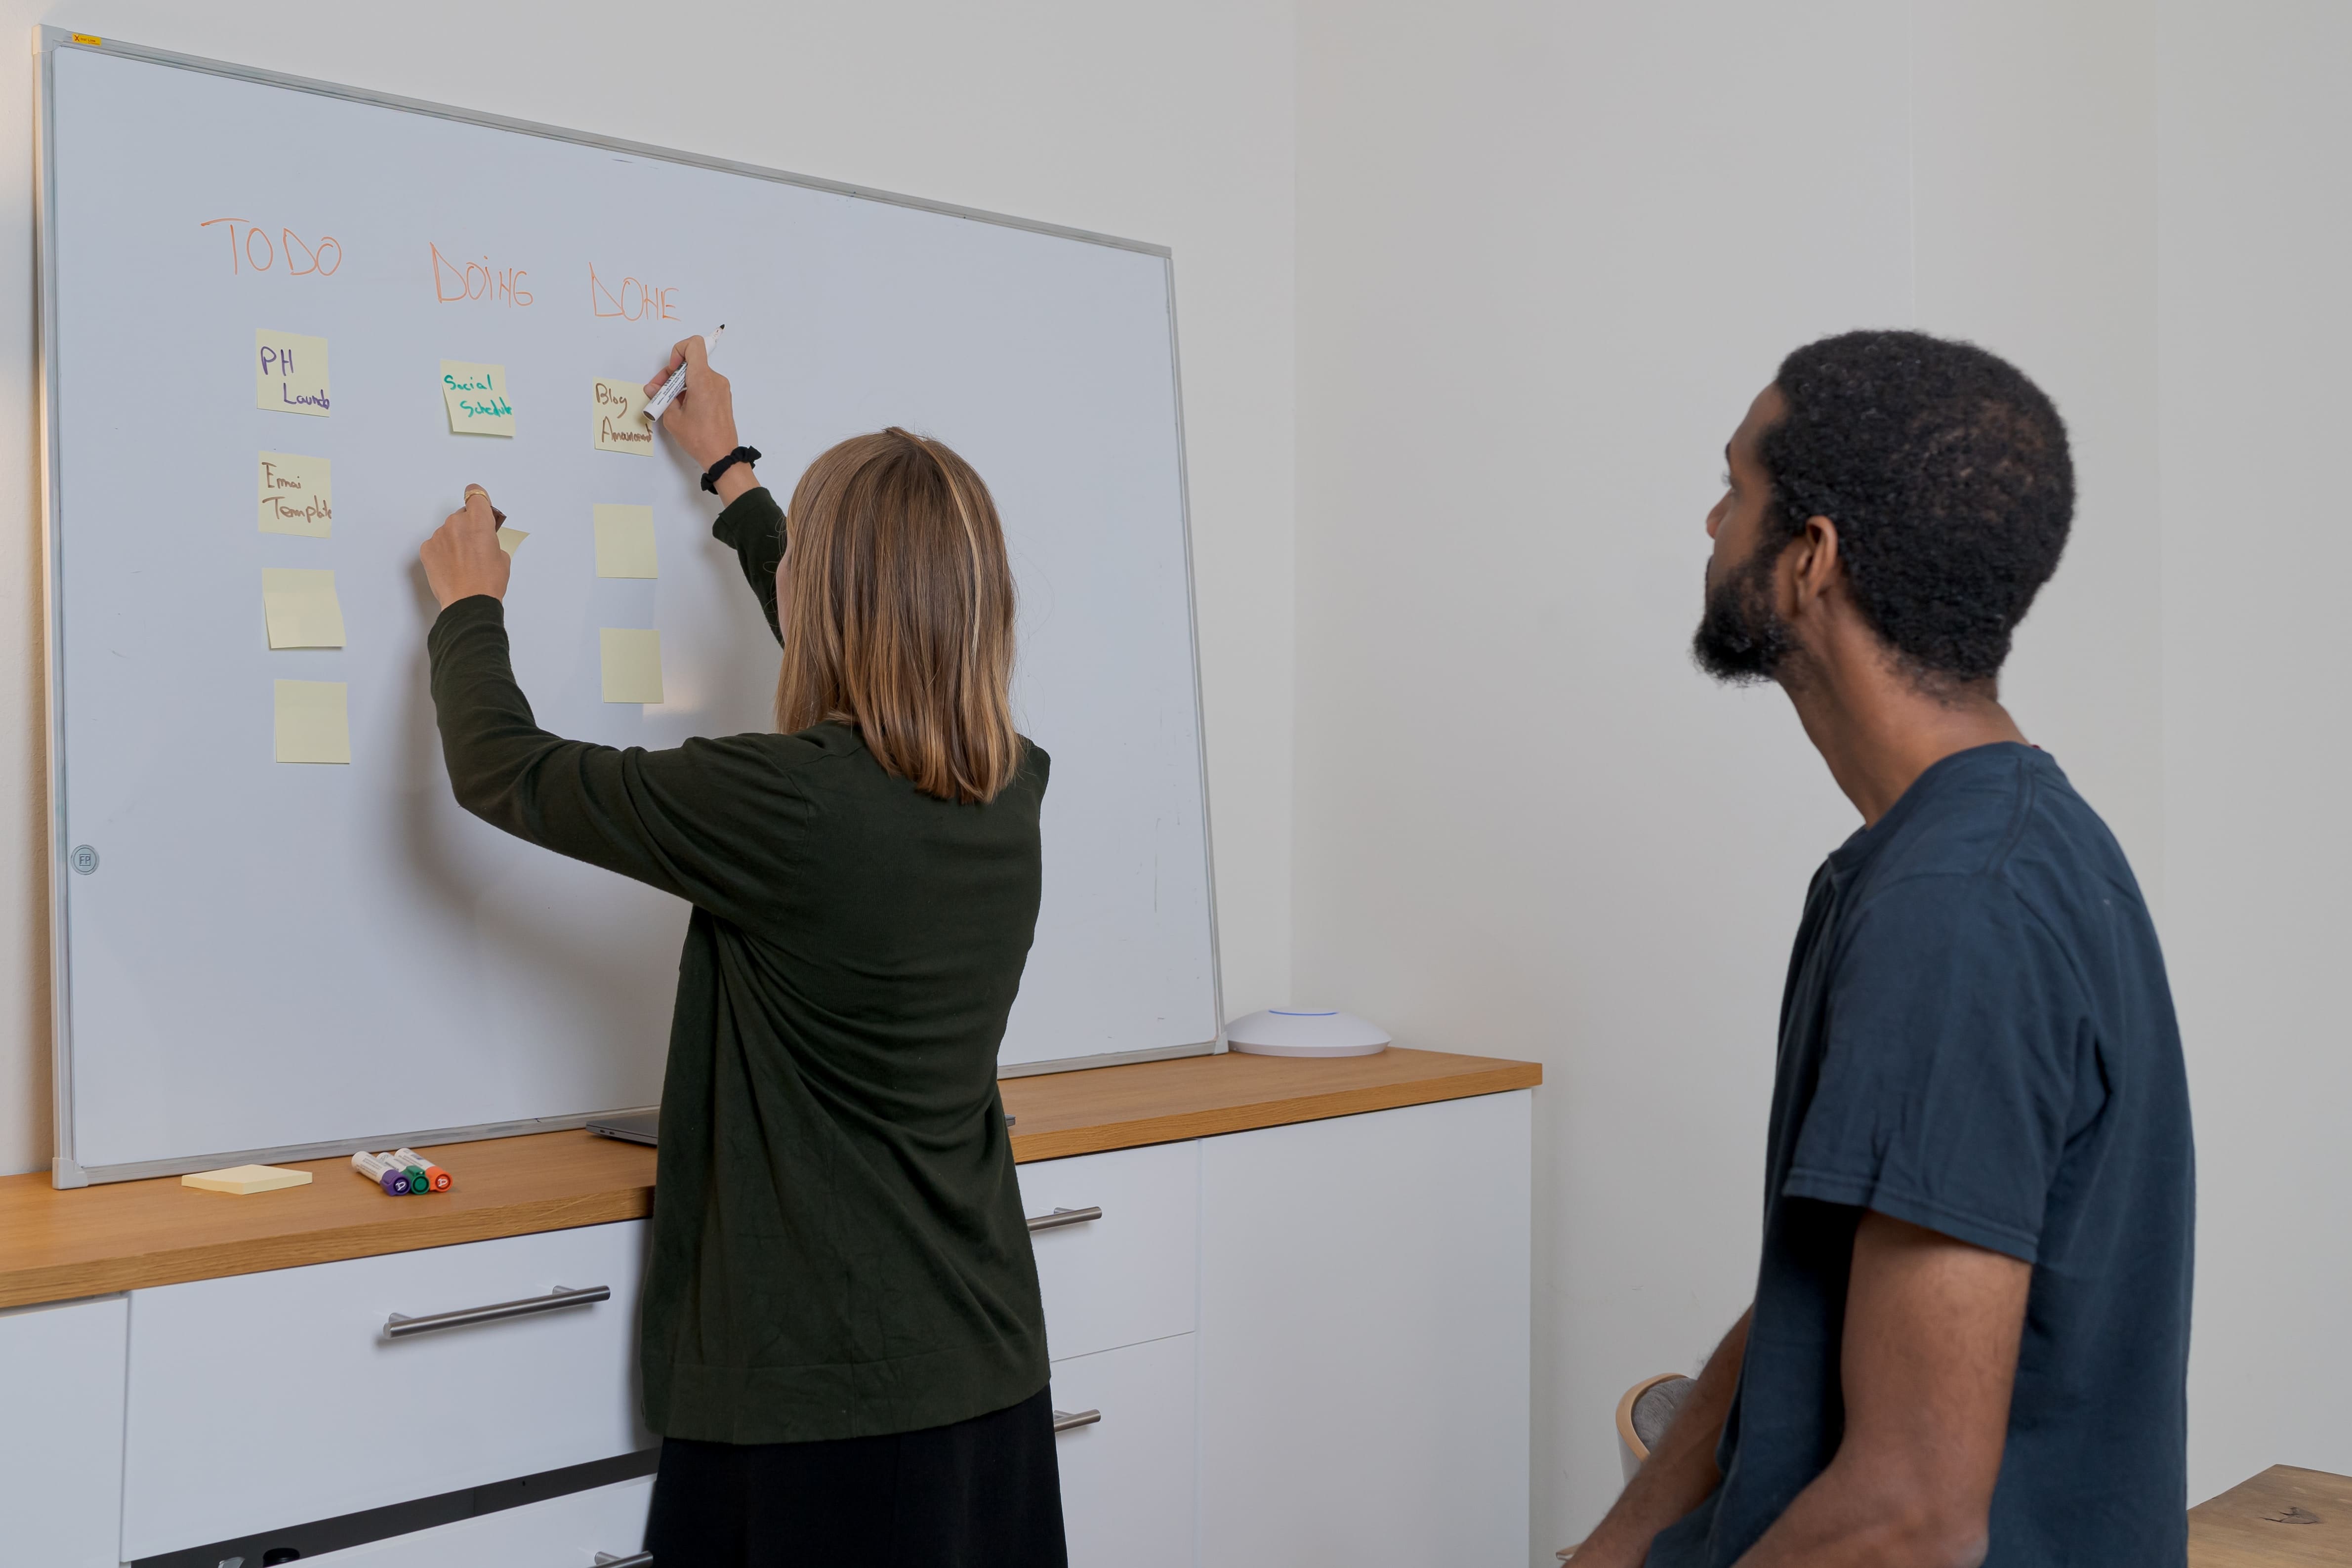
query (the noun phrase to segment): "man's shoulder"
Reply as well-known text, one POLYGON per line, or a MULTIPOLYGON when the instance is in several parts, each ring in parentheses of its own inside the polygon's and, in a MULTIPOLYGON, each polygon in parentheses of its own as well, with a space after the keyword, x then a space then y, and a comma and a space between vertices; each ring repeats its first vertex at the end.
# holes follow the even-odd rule
POLYGON ((2057 900, 2126 898, 2136 905, 2142 900, 2126 858, 2104 820, 2075 790, 2054 761, 2032 748, 2008 745, 1955 770, 1921 801, 1870 866, 1865 902, 1890 897, 2016 899, 2037 907, 2057 900))

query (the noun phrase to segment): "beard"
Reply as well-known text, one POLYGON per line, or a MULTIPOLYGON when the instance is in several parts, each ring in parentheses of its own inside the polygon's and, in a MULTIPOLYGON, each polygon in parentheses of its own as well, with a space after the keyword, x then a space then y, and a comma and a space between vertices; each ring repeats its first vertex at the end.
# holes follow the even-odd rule
POLYGON ((1742 564, 1706 594, 1703 617, 1691 641, 1693 661, 1707 675, 1726 684, 1750 685, 1772 680, 1780 674, 1799 647, 1794 630, 1774 606, 1776 556, 1759 548, 1742 564))

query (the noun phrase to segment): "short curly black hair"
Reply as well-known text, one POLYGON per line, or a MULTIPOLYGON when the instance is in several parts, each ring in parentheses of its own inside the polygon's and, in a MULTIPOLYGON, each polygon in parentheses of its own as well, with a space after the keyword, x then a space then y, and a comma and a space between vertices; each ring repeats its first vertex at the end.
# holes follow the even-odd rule
POLYGON ((1775 376, 1787 413, 1759 437, 1759 455, 1772 484, 1774 505, 1765 548, 1775 557, 1813 515, 1833 521, 1849 587, 1870 625, 1925 685, 1971 684, 1992 680, 2009 654, 2015 628, 2059 563, 2071 526, 2075 488, 2065 426, 2051 400, 2014 365, 1974 345, 1907 331, 1864 331, 1822 339, 1789 353, 1775 376))

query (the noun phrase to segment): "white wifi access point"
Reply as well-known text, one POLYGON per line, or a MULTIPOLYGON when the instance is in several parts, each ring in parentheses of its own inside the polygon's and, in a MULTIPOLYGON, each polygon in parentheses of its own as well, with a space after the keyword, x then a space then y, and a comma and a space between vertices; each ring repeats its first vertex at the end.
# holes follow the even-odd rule
POLYGON ((1391 1044, 1391 1035, 1365 1019, 1336 1009, 1279 1008, 1263 1010, 1229 1023, 1226 1033, 1231 1049, 1246 1054, 1290 1057, 1344 1057, 1377 1054, 1391 1044))

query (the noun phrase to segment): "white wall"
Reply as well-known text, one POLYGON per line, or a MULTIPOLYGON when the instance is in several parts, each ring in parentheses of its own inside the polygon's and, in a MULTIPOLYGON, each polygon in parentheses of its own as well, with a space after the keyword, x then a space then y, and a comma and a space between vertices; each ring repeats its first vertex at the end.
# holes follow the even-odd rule
POLYGON ((2162 37, 2160 304, 2168 945, 2189 1058, 2200 1154, 2199 1297, 2190 1381, 2192 1483, 2208 1491, 2276 1462, 2352 1473, 2352 1428, 2343 1406, 2352 1379, 2352 1035, 2346 1011, 2352 828, 2344 803, 2352 761, 2344 676, 2347 582, 2352 579, 2344 452, 2352 415, 2352 297, 2347 297, 2352 210, 2345 196, 2352 121, 2341 68, 2352 56, 2352 11, 2326 0, 2171 0, 2162 37))
MULTIPOLYGON (((1170 245, 1175 249, 1226 1000, 1238 1012, 1282 1002, 1288 992, 1293 400, 1293 23, 1287 5, 1254 0, 1188 0, 1183 5, 1034 0, 990 5, 740 5, 588 0, 329 7, 287 0, 97 0, 47 7, 0 0, 0 39, 23 40, 43 20, 150 45, 696 151, 1170 245)), ((20 301, 0 322, 0 418, 23 433, 0 458, 0 1173, 46 1167, 49 1153, 46 905, 31 215, 31 71, 21 66, 0 79, 0 295, 20 301)), ((692 222, 692 214, 646 214, 647 223, 692 222)))

